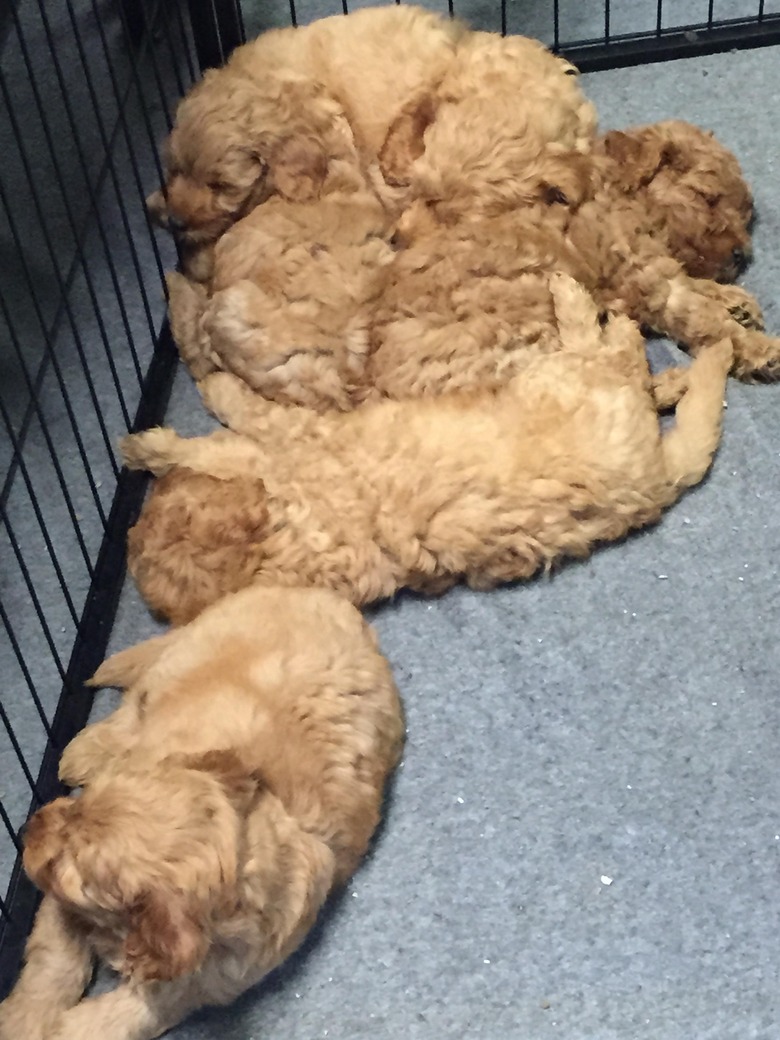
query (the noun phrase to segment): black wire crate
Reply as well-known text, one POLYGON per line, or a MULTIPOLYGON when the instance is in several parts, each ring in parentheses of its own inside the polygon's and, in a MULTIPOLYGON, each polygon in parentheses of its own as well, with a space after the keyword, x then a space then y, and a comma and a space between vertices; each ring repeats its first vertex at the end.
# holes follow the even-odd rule
POLYGON ((3 990, 30 922, 35 898, 19 869, 17 835, 30 810, 57 793, 56 763, 60 749, 85 722, 91 704, 82 684, 102 658, 124 567, 124 534, 142 495, 142 481, 119 470, 115 449, 119 435, 161 417, 176 353, 163 328, 162 270, 175 264, 175 255, 162 253, 147 224, 142 200, 160 181, 158 146, 170 125, 173 106, 195 77, 189 26, 177 5, 114 6, 92 0, 24 0, 6 9, 2 29, 0 143, 0 245, 2 249, 0 393, 0 615, 3 625, 0 654, 4 685, 0 705, 0 892, 0 946, 3 990))
MULTIPOLYGON (((120 470, 116 452, 119 436, 162 420, 176 365, 176 353, 165 322, 164 272, 177 264, 172 242, 151 232, 143 200, 161 182, 159 147, 171 126, 176 103, 205 68, 223 63, 235 46, 268 28, 298 24, 370 4, 340 0, 12 0, 0 10, 0 460, 0 666, 4 679, 0 700, 0 999, 15 976, 37 897, 21 871, 19 833, 31 810, 60 792, 56 774, 59 751, 87 720, 92 701, 84 686, 105 652, 124 575, 125 537, 143 498, 144 477, 120 470)), ((432 0, 426 6, 462 18, 477 29, 536 36, 574 61, 583 71, 780 42, 780 5, 754 0, 432 0)))

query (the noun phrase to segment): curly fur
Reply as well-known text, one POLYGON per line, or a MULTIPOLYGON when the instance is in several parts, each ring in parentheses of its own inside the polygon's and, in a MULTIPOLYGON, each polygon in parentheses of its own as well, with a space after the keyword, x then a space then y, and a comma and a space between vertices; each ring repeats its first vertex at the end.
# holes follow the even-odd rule
POLYGON ((235 221, 274 193, 299 201, 317 197, 330 166, 345 159, 345 147, 355 149, 364 167, 374 166, 373 179, 390 206, 398 193, 384 184, 375 164, 395 115, 414 97, 438 84, 453 57, 456 43, 464 30, 460 23, 410 5, 372 8, 316 21, 306 27, 271 30, 235 51, 224 68, 209 71, 179 104, 174 127, 166 145, 166 182, 164 191, 153 194, 146 202, 153 219, 177 235, 184 248, 185 267, 191 276, 203 281, 210 272, 207 248, 235 221))
POLYGON ((57 799, 33 815, 25 836, 24 867, 45 895, 26 953, 26 964, 15 990, 0 1008, 1 1040, 77 1040, 105 1036, 117 1040, 152 1040, 201 1005, 228 1003, 283 961, 304 939, 329 892, 352 874, 365 852, 378 821, 386 778, 398 760, 404 735, 401 707, 389 668, 370 630, 354 607, 327 590, 253 588, 223 599, 189 625, 121 652, 103 663, 92 684, 124 687, 122 706, 105 720, 87 727, 64 750, 59 771, 66 783, 85 787, 76 799, 57 799), (95 953, 125 977, 113 991, 81 1000, 95 953))
POLYGON ((409 196, 436 207, 444 221, 472 220, 544 200, 561 191, 559 180, 572 181, 571 155, 590 151, 596 126, 595 107, 582 94, 575 67, 534 40, 517 36, 505 37, 473 31, 459 41, 455 59, 438 89, 411 101, 395 120, 379 160, 386 178, 409 184, 409 196), (405 149, 397 147, 399 137, 407 145, 405 149), (388 154, 394 144, 392 159, 388 154))
POLYGON ((375 313, 366 382, 384 395, 401 398, 477 386, 499 386, 524 366, 526 349, 555 350, 558 339, 547 281, 550 271, 565 270, 590 290, 602 308, 625 313, 643 325, 667 335, 694 353, 728 336, 734 344, 734 373, 744 378, 769 378, 780 372, 780 342, 763 335, 759 305, 741 288, 719 285, 714 279, 732 279, 750 252, 751 195, 734 156, 709 134, 688 124, 674 121, 604 135, 589 156, 575 158, 575 169, 590 165, 591 189, 555 203, 452 224, 437 206, 412 205, 401 219, 396 239, 405 244, 388 272, 388 281, 375 313))
MULTIPOLYGON (((677 429, 661 438, 643 341, 636 325, 621 315, 601 327, 590 296, 562 274, 551 281, 561 344, 553 355, 526 353, 527 368, 499 392, 365 405, 347 415, 269 405, 227 372, 208 377, 203 386, 208 406, 237 432, 220 431, 203 438, 184 439, 163 428, 126 438, 122 448, 127 465, 162 474, 129 537, 128 564, 148 605, 176 624, 186 621, 238 583, 250 580, 277 585, 314 584, 336 589, 359 605, 390 596, 403 586, 439 593, 461 578, 477 589, 529 576, 565 556, 585 556, 596 543, 619 538, 632 529, 653 522, 681 491, 703 477, 718 442, 725 378, 732 354, 728 340, 701 355, 689 370, 690 385, 677 410, 677 429), (256 512, 268 517, 257 539, 235 537, 247 501, 256 493, 256 512), (230 509, 212 491, 221 484, 225 498, 236 497, 230 509), (197 530, 188 520, 197 513, 197 530)), ((662 387, 667 405, 681 392, 673 379, 662 387)))
POLYGON ((180 274, 168 275, 169 310, 173 334, 182 358, 197 381, 216 369, 231 371, 264 397, 283 403, 348 410, 360 397, 369 346, 370 318, 381 294, 385 271, 395 255, 388 242, 391 228, 385 209, 369 189, 329 190, 315 206, 271 199, 229 230, 216 244, 211 294, 180 274))

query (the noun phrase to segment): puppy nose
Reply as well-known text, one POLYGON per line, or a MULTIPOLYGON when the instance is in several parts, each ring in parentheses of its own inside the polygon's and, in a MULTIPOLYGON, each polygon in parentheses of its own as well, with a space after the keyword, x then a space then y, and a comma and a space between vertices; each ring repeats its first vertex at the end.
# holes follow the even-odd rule
POLYGON ((734 263, 737 267, 741 267, 746 263, 749 258, 749 252, 740 247, 735 247, 732 252, 732 258, 734 263))
POLYGON ((168 226, 171 231, 175 233, 182 233, 186 231, 187 227, 186 222, 179 217, 169 212, 168 219, 168 226))

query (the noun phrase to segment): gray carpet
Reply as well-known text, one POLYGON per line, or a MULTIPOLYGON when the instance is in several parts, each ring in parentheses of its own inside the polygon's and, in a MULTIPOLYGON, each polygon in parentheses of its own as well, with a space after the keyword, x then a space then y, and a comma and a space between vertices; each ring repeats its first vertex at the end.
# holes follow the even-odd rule
MULTIPOLYGON (((780 839, 776 753, 780 724, 775 696, 777 591, 780 388, 730 385, 723 446, 710 479, 680 502, 659 526, 546 579, 482 595, 458 589, 435 603, 404 596, 372 613, 393 667, 408 711, 409 740, 374 853, 299 955, 273 978, 228 1009, 202 1013, 169 1034, 176 1040, 254 1040, 258 1038, 365 1040, 536 1040, 550 1035, 573 1040, 773 1040, 780 1035, 778 1002, 780 839)), ((710 127, 738 154, 757 194, 756 258, 744 280, 764 304, 768 326, 780 331, 778 149, 778 51, 770 49, 585 76, 604 128, 677 116, 710 127)), ((112 636, 115 650, 158 630, 128 585, 112 636)), ((179 374, 168 419, 184 434, 209 428, 186 374, 179 374)), ((95 718, 112 708, 112 694, 99 695, 95 718)), ((541 6, 517 3, 509 11, 534 16, 541 6)), ((3 698, 22 710, 25 690, 3 698)), ((683 6, 706 18, 706 2, 683 6)))

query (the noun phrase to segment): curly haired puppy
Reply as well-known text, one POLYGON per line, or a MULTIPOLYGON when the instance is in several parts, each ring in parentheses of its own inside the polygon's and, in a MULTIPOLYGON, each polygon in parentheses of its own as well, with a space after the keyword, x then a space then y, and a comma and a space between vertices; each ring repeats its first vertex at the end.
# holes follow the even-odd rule
POLYGON ((425 592, 440 592, 462 577, 475 589, 526 577, 566 556, 585 556, 597 542, 612 540, 659 518, 662 510, 705 474, 718 441, 725 380, 732 353, 728 341, 701 355, 690 368, 690 385, 677 411, 677 428, 662 438, 642 338, 636 325, 621 315, 601 327, 591 297, 566 275, 551 279, 561 343, 555 354, 528 357, 527 369, 499 392, 370 404, 349 413, 324 415, 268 404, 226 372, 211 376, 203 383, 209 407, 238 432, 220 431, 188 440, 160 427, 128 438, 122 443, 126 464, 161 474, 129 539, 129 568, 151 608, 179 625, 227 592, 256 581, 267 585, 327 585, 361 605, 391 595, 404 585, 425 592))
POLYGON ((602 307, 624 312, 641 324, 672 337, 693 353, 728 336, 735 348, 734 373, 742 378, 772 378, 780 374, 780 341, 763 335, 759 305, 743 289, 715 282, 733 278, 750 252, 751 195, 734 156, 707 133, 682 122, 668 122, 602 136, 590 157, 592 187, 589 193, 480 220, 451 222, 439 206, 414 204, 400 220, 396 240, 407 245, 396 256, 374 317, 366 383, 384 395, 399 398, 479 386, 500 386, 524 365, 527 347, 556 350, 557 336, 547 281, 550 271, 565 270, 589 289, 602 307))
POLYGON ((559 197, 564 191, 572 197, 588 183, 575 158, 591 149, 596 126, 596 109, 582 94, 576 68, 535 40, 516 36, 504 37, 475 31, 460 38, 455 57, 438 89, 410 101, 392 125, 379 160, 386 180, 409 185, 409 197, 436 208, 439 219, 449 223, 464 219, 472 221, 513 208, 559 197))
POLYGON ((24 868, 45 894, 26 952, 26 964, 16 988, 0 1009, 1 1040, 153 1040, 200 1006, 229 1003, 283 961, 304 939, 330 891, 349 877, 361 861, 379 819, 385 781, 400 756, 404 729, 400 702, 389 668, 370 629, 353 606, 328 590, 252 588, 223 599, 185 627, 121 652, 103 663, 92 682, 126 689, 121 707, 105 720, 88 727, 65 748, 59 772, 66 783, 85 787, 76 799, 59 798, 33 815, 25 835, 24 868), (95 954, 124 976, 115 990, 82 1000, 95 954))
MULTIPOLYGON (((345 138, 353 139, 365 165, 375 164, 393 119, 409 101, 439 83, 453 57, 456 42, 465 29, 459 23, 414 6, 402 5, 361 10, 316 21, 306 27, 271 30, 234 51, 225 67, 209 71, 180 103, 166 149, 166 189, 149 197, 146 204, 156 222, 172 231, 182 244, 186 271, 200 280, 209 276, 208 248, 227 227, 274 193, 299 201, 317 197, 330 164, 341 157, 345 138)), ((398 193, 388 188, 387 198, 390 203, 398 193)))
POLYGON ((329 187, 315 206, 273 198, 229 229, 216 243, 210 292, 179 274, 167 275, 171 328, 181 356, 196 381, 214 371, 227 370, 238 376, 262 396, 286 404, 346 410, 354 406, 363 388, 371 318, 384 285, 384 272, 396 255, 389 244, 391 229, 386 210, 371 191, 359 183, 329 187))

